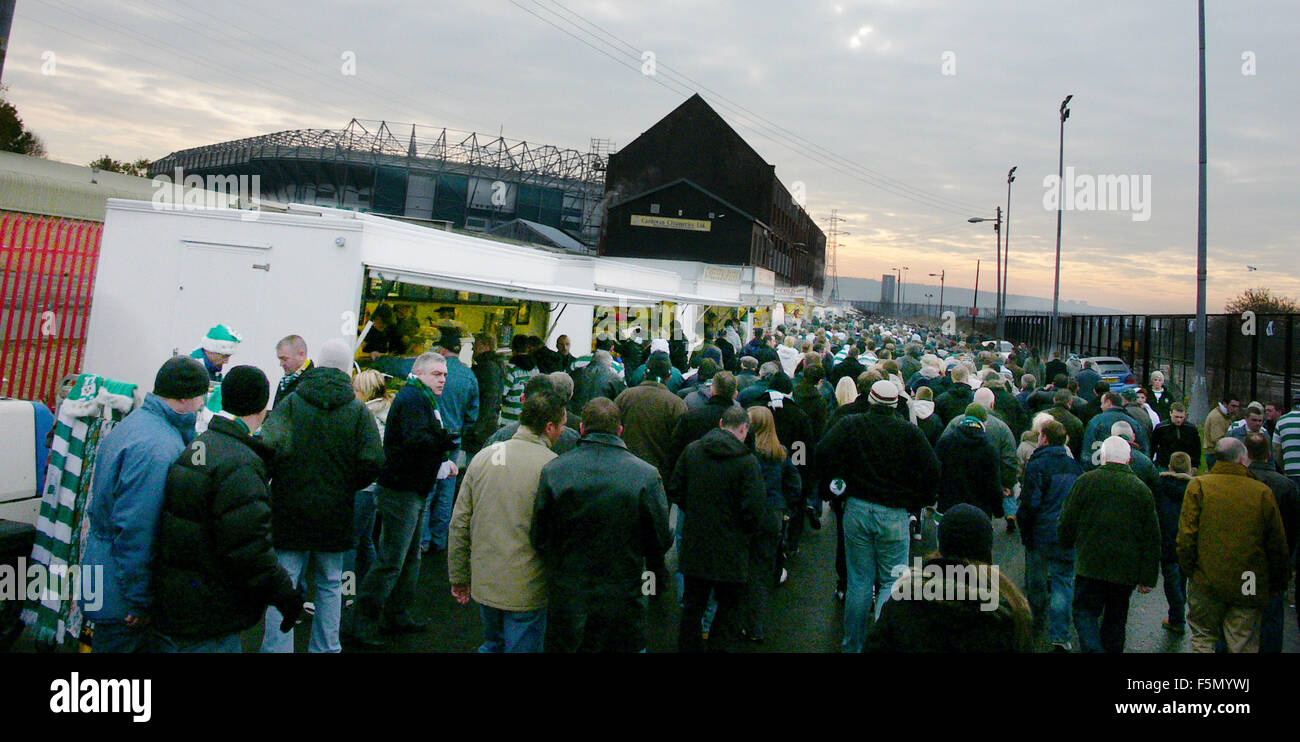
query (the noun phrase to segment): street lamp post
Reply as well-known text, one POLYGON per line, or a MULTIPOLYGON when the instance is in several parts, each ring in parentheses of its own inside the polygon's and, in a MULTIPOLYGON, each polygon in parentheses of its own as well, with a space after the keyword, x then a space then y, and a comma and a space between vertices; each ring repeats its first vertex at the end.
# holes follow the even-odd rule
POLYGON ((1006 291, 1006 287, 1009 270, 1009 241, 1011 214, 1011 184, 1015 179, 1014 174, 1018 167, 1012 166, 1007 175, 1008 194, 1007 198, 1006 223, 1003 252, 1003 264, 1000 307, 998 325, 998 333, 999 339, 1005 337, 1006 291))
POLYGON ((895 314, 901 317, 901 287, 902 269, 899 267, 892 267, 890 270, 896 274, 895 294, 893 298, 893 302, 895 314))
POLYGON ((1205 30, 1205 0, 1200 0, 1198 4, 1199 58, 1199 163, 1198 186, 1197 283, 1197 315, 1195 329, 1194 372, 1189 413, 1193 421, 1203 421, 1209 409, 1206 379, 1207 331, 1206 302, 1207 278, 1207 172, 1205 30))
POLYGON ((1063 142, 1064 124, 1071 114, 1068 105, 1073 97, 1070 93, 1062 102, 1060 106, 1060 130, 1058 164, 1058 187, 1057 200, 1058 204, 1053 307, 1050 338, 1052 350, 1059 350, 1058 326, 1059 316, 1060 258, 1061 245, 1063 178, 1063 142))
POLYGON ((1002 336, 1002 309, 1000 301, 1001 267, 1002 245, 1001 237, 1002 215, 1001 206, 995 208, 995 219, 972 217, 967 220, 971 223, 978 223, 992 220, 997 237, 998 274, 995 278, 995 314, 997 318, 998 336, 1000 340, 1002 336))
POLYGON ((943 302, 945 271, 941 270, 939 274, 932 273, 928 274, 931 277, 939 277, 941 281, 941 288, 939 298, 938 310, 941 314, 943 311, 944 300, 943 302))

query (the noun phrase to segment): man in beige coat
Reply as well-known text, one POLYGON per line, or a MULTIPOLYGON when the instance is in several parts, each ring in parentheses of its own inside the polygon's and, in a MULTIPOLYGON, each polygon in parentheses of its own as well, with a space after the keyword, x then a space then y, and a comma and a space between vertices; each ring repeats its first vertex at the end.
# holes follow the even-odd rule
POLYGON ((472 598, 479 604, 485 640, 478 650, 483 653, 540 653, 544 647, 547 602, 544 567, 529 540, 541 468, 557 456, 550 449, 565 429, 566 416, 565 400, 552 391, 537 391, 526 396, 521 412, 519 428, 511 439, 491 445, 477 453, 466 471, 450 522, 447 557, 452 596, 463 606, 472 598))
POLYGON ((1248 472, 1249 458, 1244 444, 1236 438, 1223 437, 1213 449, 1217 462, 1210 474, 1191 479, 1184 496, 1177 538, 1177 557, 1184 573, 1189 576, 1188 615, 1193 652, 1212 653, 1216 642, 1223 638, 1230 653, 1258 653, 1262 615, 1272 596, 1285 591, 1289 578, 1288 550, 1281 516, 1271 489, 1248 472))

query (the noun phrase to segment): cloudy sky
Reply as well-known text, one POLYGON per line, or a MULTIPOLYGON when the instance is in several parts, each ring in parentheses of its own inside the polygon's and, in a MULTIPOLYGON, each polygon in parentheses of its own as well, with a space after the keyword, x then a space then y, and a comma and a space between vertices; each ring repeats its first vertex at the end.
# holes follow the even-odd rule
MULTIPOLYGON (((1194 312, 1197 196, 1197 16, 1193 0, 981 0, 668 0, 652 2, 593 0, 367 1, 19 0, 3 79, 26 124, 44 138, 51 158, 84 164, 104 152, 117 159, 156 158, 175 150, 285 129, 343 127, 352 117, 452 127, 586 150, 593 136, 625 144, 697 90, 772 164, 825 230, 833 208, 845 219, 839 274, 876 278, 898 264, 910 266, 909 285, 944 269, 949 285, 972 286, 977 258, 982 261, 981 288, 988 288, 996 250, 991 225, 965 222, 1006 205, 1006 170, 1018 166, 1012 197, 1009 293, 1051 296, 1057 212, 1044 178, 1056 175, 1060 99, 1074 94, 1065 134, 1065 164, 1076 176, 1066 195, 1062 243, 1062 298, 1133 311, 1194 312), (1117 179, 1137 187, 1112 203, 1089 203, 1087 188, 1117 179)), ((1292 41, 1300 16, 1295 0, 1209 0, 1207 10, 1209 178, 1209 309, 1218 312, 1226 298, 1257 284, 1300 298, 1300 251, 1297 246, 1300 146, 1292 133, 1300 107, 1295 80, 1300 51, 1292 41)))

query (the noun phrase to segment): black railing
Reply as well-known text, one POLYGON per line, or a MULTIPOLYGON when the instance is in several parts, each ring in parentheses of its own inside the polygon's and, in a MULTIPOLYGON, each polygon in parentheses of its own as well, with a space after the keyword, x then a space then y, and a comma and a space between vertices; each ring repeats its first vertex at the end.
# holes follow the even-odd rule
MULTIPOLYGON (((1207 388, 1211 401, 1232 396, 1244 402, 1251 400, 1277 404, 1289 410, 1293 393, 1300 387, 1296 337, 1299 314, 1239 315, 1217 314, 1207 316, 1207 388)), ((1059 317, 1058 335, 1063 354, 1074 354, 1080 357, 1111 356, 1123 359, 1145 387, 1153 371, 1162 370, 1179 395, 1189 395, 1194 368, 1195 315, 1068 315, 1059 317)), ((1049 352, 1052 345, 1050 315, 1017 315, 1006 317, 1006 339, 1049 352)))

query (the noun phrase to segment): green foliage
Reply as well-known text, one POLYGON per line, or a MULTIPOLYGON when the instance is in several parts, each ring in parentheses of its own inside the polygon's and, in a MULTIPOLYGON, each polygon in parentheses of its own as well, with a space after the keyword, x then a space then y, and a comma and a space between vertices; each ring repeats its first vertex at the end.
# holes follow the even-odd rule
POLYGON ((1293 299, 1273 292, 1264 286, 1245 290, 1242 294, 1228 300, 1225 306, 1225 313, 1238 314, 1250 310, 1256 314, 1271 314, 1294 313, 1300 312, 1300 303, 1293 299))

